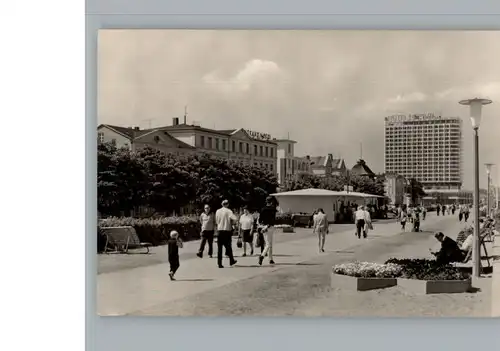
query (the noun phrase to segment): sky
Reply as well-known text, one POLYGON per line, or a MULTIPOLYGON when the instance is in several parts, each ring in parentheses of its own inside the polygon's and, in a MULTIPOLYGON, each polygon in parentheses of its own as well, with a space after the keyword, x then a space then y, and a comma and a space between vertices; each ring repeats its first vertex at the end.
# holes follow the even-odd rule
MULTIPOLYGON (((295 152, 297 156, 331 154, 344 158, 349 167, 362 157, 375 172, 384 172, 384 117, 393 114, 426 113, 463 118, 463 160, 464 188, 473 189, 473 155, 472 132, 468 107, 457 104, 459 100, 478 97, 493 99, 493 104, 484 107, 480 131, 480 163, 481 187, 486 187, 485 162, 500 164, 500 31, 323 31, 211 30, 101 30, 99 34, 98 59, 98 123, 126 126, 155 127, 171 125, 173 117, 182 117, 187 104, 189 124, 195 122, 204 127, 222 129, 243 128, 270 134, 277 138, 289 137, 297 141, 295 152)), ((492 174, 493 182, 500 183, 500 172, 495 167, 492 174)))

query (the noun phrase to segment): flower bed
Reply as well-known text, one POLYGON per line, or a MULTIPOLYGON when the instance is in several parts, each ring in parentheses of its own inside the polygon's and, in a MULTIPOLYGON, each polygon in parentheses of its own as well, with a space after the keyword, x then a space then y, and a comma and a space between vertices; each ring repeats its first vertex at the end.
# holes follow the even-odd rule
POLYGON ((397 280, 397 284, 406 290, 414 293, 421 294, 452 293, 462 293, 470 291, 471 287, 471 281, 468 275, 455 266, 438 264, 435 260, 421 259, 390 259, 385 263, 399 265, 401 268, 401 274, 397 280))
MULTIPOLYGON (((184 241, 196 240, 200 238, 200 232, 201 228, 197 217, 191 216, 180 216, 178 217, 149 218, 145 219, 128 217, 111 217, 99 221, 98 228, 108 227, 129 226, 134 227, 141 242, 148 242, 155 246, 163 244, 165 241, 169 232, 175 230, 179 233, 184 241)), ((98 251, 100 252, 99 244, 102 240, 98 229, 98 251)))
POLYGON ((363 291, 391 287, 396 285, 397 281, 396 277, 399 276, 401 268, 397 265, 391 264, 383 264, 364 262, 354 262, 352 263, 342 264, 334 266, 332 270, 331 281, 332 288, 340 286, 346 287, 351 290, 363 291))
POLYGON ((435 260, 423 259, 399 259, 391 258, 384 263, 389 264, 394 264, 401 267, 401 278, 420 280, 461 280, 468 279, 468 275, 458 268, 451 265, 438 264, 435 260))

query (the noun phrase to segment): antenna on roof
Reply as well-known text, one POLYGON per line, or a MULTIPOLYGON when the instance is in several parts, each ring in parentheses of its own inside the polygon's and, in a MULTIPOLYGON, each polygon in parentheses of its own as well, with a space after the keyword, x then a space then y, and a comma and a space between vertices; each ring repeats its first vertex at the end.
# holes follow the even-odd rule
POLYGON ((363 146, 361 142, 360 144, 360 160, 364 159, 363 158, 363 146))
POLYGON ((146 119, 142 121, 149 123, 148 124, 148 128, 150 129, 152 126, 152 121, 155 119, 146 119))
POLYGON ((287 132, 287 139, 290 140, 290 134, 291 133, 287 132))
POLYGON ((184 125, 188 124, 187 123, 187 113, 188 115, 187 110, 187 105, 185 105, 184 112, 184 125))

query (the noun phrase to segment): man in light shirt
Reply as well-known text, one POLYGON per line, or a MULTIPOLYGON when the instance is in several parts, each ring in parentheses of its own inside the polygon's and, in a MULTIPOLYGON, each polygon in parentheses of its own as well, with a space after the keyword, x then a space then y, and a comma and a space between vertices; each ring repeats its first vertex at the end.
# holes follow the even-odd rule
POLYGON ((208 204, 204 206, 204 212, 200 215, 201 229, 201 241, 198 253, 196 255, 202 259, 205 246, 208 242, 208 254, 210 258, 212 258, 213 252, 213 246, 215 223, 215 216, 211 210, 208 204))
POLYGON ((328 220, 326 215, 323 210, 323 209, 320 208, 314 216, 313 229, 313 233, 317 233, 318 237, 318 242, 319 252, 324 252, 324 247, 326 239, 326 233, 327 235, 329 229, 328 220))
POLYGON ((359 239, 361 238, 361 233, 363 230, 363 235, 366 239, 366 231, 364 230, 366 222, 366 214, 363 206, 359 206, 357 210, 354 215, 355 219, 356 231, 356 233, 359 239))
POLYGON ((222 258, 223 248, 225 248, 226 254, 229 258, 230 266, 232 266, 238 262, 234 259, 231 240, 232 239, 233 227, 237 223, 237 219, 233 212, 229 208, 229 203, 226 199, 222 203, 222 207, 216 211, 215 217, 216 227, 218 233, 218 237, 217 242, 218 246, 217 259, 219 268, 225 268, 222 264, 222 258))

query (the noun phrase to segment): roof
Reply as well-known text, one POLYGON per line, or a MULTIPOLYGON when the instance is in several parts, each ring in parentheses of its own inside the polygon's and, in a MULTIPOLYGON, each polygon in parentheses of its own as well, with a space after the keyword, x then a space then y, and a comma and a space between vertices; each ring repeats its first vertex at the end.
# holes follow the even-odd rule
POLYGON ((162 131, 164 135, 171 139, 179 148, 185 148, 194 149, 196 148, 174 137, 162 128, 142 129, 137 129, 104 124, 99 126, 99 127, 103 126, 113 130, 122 135, 132 140, 136 140, 150 133, 158 131, 162 131))
POLYGON ((345 165, 344 159, 338 158, 340 159, 332 159, 332 169, 334 170, 341 169, 343 164, 345 165))
POLYGON ((323 156, 314 156, 310 157, 311 166, 326 166, 327 157, 323 156))
POLYGON ((276 138, 272 139, 272 141, 277 142, 287 142, 295 144, 297 143, 297 141, 289 139, 279 139, 276 138))
POLYGON ((356 192, 336 191, 324 190, 326 189, 307 188, 309 189, 304 189, 292 191, 277 193, 271 195, 276 197, 285 196, 346 196, 368 198, 384 198, 381 196, 356 192))
POLYGON ((333 196, 337 195, 337 192, 323 189, 309 188, 308 189, 304 189, 278 193, 272 194, 270 195, 278 197, 281 196, 333 196))
POLYGON ((102 127, 106 127, 113 130, 118 133, 130 139, 132 139, 135 137, 148 133, 152 131, 152 129, 136 129, 129 127, 125 127, 117 126, 106 124, 102 124, 98 126, 98 128, 102 127))
POLYGON ((191 130, 203 131, 208 133, 212 133, 226 136, 230 136, 239 130, 243 130, 247 135, 250 139, 261 142, 273 144, 277 143, 273 140, 262 140, 251 137, 245 130, 241 128, 237 129, 230 129, 218 130, 201 127, 196 125, 178 124, 179 125, 167 126, 159 129, 170 130, 168 131, 174 130, 178 130, 182 131, 191 130))
POLYGON ((356 165, 352 167, 351 172, 351 173, 362 176, 375 176, 375 174, 366 164, 364 160, 359 160, 356 164, 356 165))

